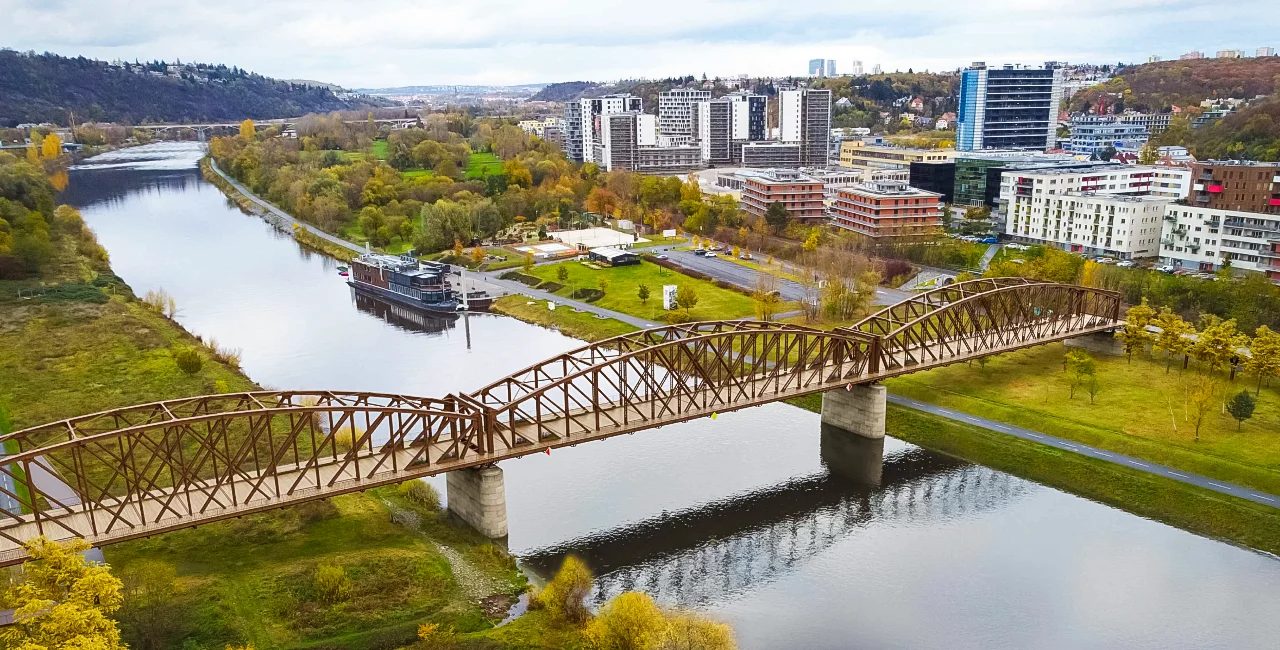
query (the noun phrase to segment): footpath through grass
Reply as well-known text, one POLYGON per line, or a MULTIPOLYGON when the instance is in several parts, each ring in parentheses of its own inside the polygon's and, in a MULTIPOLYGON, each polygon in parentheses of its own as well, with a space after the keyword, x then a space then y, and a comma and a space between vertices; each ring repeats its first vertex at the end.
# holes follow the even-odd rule
POLYGON ((603 296, 591 302, 601 307, 646 319, 659 321, 665 313, 662 307, 662 285, 692 286, 698 296, 697 306, 688 311, 692 320, 723 320, 753 317, 754 302, 747 296, 732 290, 720 288, 711 282, 690 277, 646 261, 634 265, 592 268, 581 262, 568 261, 534 267, 532 274, 542 280, 565 285, 553 293, 568 298, 576 290, 600 290, 600 279, 606 279, 608 283, 603 296), (650 292, 647 301, 640 300, 638 288, 642 284, 646 285, 650 292), (569 275, 563 282, 559 278, 559 270, 565 268, 569 275))
MULTIPOLYGON (((985 366, 960 364, 908 375, 885 382, 892 392, 969 413, 1280 495, 1280 390, 1264 387, 1253 416, 1237 431, 1235 422, 1220 405, 1207 412, 1196 442, 1194 409, 1187 403, 1188 383, 1198 375, 1195 368, 1183 371, 1177 362, 1167 375, 1164 362, 1135 357, 1131 365, 1123 358, 1095 354, 1101 389, 1092 405, 1086 390, 1078 388, 1074 399, 1069 399, 1069 385, 1062 361, 1066 347, 1059 343, 996 356, 985 366)), ((1247 389, 1252 393, 1256 381, 1242 376, 1232 383, 1220 376, 1219 398, 1247 389)))

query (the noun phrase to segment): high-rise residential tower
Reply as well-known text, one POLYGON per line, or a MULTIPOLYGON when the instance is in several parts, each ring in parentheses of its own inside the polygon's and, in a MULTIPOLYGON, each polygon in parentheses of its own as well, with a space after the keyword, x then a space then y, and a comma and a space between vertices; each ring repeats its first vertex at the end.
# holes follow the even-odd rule
POLYGON ((779 91, 779 129, 781 142, 800 143, 800 162, 802 166, 824 167, 828 164, 830 152, 831 90, 805 89, 779 91))
POLYGON ((659 131, 668 136, 691 136, 695 135, 694 121, 696 117, 697 103, 711 99, 711 91, 703 90, 679 88, 659 93, 658 102, 658 116, 657 126, 659 131))
POLYGON ((596 98, 583 98, 575 102, 567 102, 564 111, 564 122, 563 126, 566 156, 576 162, 594 162, 595 146, 600 140, 600 116, 633 111, 642 112, 642 99, 628 94, 617 94, 596 98))
POLYGON ((1063 74, 1060 68, 1033 68, 1008 65, 992 70, 980 61, 962 72, 956 150, 977 151, 988 149, 1011 150, 1047 150, 1055 145, 1059 105, 1062 97, 1063 74))
POLYGON ((729 94, 717 99, 700 102, 697 106, 697 139, 702 150, 703 160, 712 164, 741 163, 741 147, 745 142, 761 141, 765 139, 766 97, 745 92, 729 94))
POLYGON ((823 76, 825 69, 825 60, 820 58, 818 59, 812 59, 809 61, 808 72, 809 76, 823 76))

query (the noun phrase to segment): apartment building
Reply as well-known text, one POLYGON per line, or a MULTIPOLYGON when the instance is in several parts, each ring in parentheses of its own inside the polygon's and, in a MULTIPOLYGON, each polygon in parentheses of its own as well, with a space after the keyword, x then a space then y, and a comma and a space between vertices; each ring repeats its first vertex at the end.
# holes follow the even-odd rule
POLYGON ((785 206, 791 218, 803 222, 816 223, 825 221, 824 190, 822 182, 796 170, 784 169, 767 169, 738 172, 743 179, 741 205, 744 211, 762 218, 771 204, 779 202, 785 206))
POLYGON ((626 112, 639 112, 643 110, 641 98, 626 94, 617 94, 596 98, 583 98, 575 102, 566 102, 562 127, 566 155, 576 162, 598 162, 594 157, 601 136, 602 122, 599 117, 626 112))
POLYGON ((839 190, 832 211, 832 223, 841 228, 874 238, 923 238, 932 236, 942 230, 942 198, 940 194, 910 187, 905 182, 891 181, 872 181, 863 184, 839 190))
POLYGON ((877 169, 908 169, 913 162, 950 162, 956 157, 955 149, 919 149, 870 144, 860 140, 850 140, 842 143, 839 152, 839 165, 848 168, 877 169))
POLYGON ((696 117, 697 103, 711 100, 711 92, 707 90, 677 88, 659 93, 658 100, 658 128, 661 133, 672 136, 681 135, 692 136, 696 134, 694 123, 696 117))
POLYGON ((779 91, 779 129, 781 141, 800 144, 801 164, 807 166, 827 166, 830 153, 830 133, 832 97, 830 90, 798 89, 779 91))
POLYGON ((741 162, 741 149, 744 143, 765 140, 766 96, 746 93, 733 93, 717 99, 698 102, 696 115, 697 139, 702 148, 704 161, 713 164, 731 164, 741 162))
POLYGON ((1158 256, 1165 209, 1173 200, 1166 197, 1113 195, 1068 191, 1045 200, 1041 211, 1027 211, 1020 206, 1009 213, 1005 230, 1017 240, 1049 245, 1090 256, 1102 255, 1122 259, 1149 258, 1158 256))
POLYGON ((624 169, 640 172, 655 173, 685 171, 700 168, 702 164, 700 148, 689 144, 660 146, 656 128, 657 116, 634 111, 614 113, 600 116, 599 141, 594 145, 593 160, 605 171, 624 169))
POLYGON ((1148 134, 1152 136, 1160 134, 1167 130, 1171 122, 1173 115, 1172 113, 1126 113, 1117 116, 1120 122, 1145 127, 1148 134))
POLYGON ((1191 162, 1190 171, 1192 185, 1188 203, 1196 207, 1276 215, 1280 213, 1280 162, 1214 161, 1191 162))
POLYGON ((977 62, 962 72, 956 149, 964 151, 998 150, 1047 150, 1055 145, 1058 112, 1063 90, 1063 73, 1061 68, 1031 68, 1007 65, 999 69, 989 69, 983 62, 977 62))
POLYGON ((1224 59, 1238 59, 1243 57, 1243 51, 1236 49, 1228 49, 1226 50, 1220 50, 1215 53, 1215 58, 1224 59))
POLYGON ((771 168, 776 167, 795 168, 800 166, 801 153, 799 144, 770 141, 742 143, 740 150, 740 159, 742 167, 753 168, 771 168))
POLYGON ((1149 135, 1145 126, 1125 122, 1113 116, 1084 115, 1073 118, 1070 123, 1070 137, 1069 152, 1080 155, 1097 155, 1108 149, 1136 151, 1146 144, 1149 135))

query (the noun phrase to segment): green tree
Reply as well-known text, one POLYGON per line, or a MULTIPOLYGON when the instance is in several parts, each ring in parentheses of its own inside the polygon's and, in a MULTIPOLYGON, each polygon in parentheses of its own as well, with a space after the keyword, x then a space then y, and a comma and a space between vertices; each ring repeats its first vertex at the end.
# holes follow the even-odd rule
POLYGON ((1153 320, 1153 324, 1160 329, 1153 344, 1153 348, 1164 351, 1167 357, 1166 368, 1166 374, 1168 374, 1174 356, 1183 356, 1184 360, 1189 355, 1192 342, 1188 335, 1195 332, 1195 328, 1184 320, 1169 308, 1165 306, 1161 311, 1158 317, 1153 320))
POLYGON ((1226 410, 1237 422, 1237 430, 1239 431, 1243 422, 1253 416, 1256 404, 1254 397, 1245 390, 1238 393, 1229 400, 1226 406, 1226 410))
POLYGON ((775 234, 779 233, 786 228, 790 220, 789 213, 784 204, 775 201, 769 205, 764 216, 765 222, 774 230, 775 234))
POLYGON ((1096 362, 1090 354, 1079 349, 1066 352, 1065 361, 1069 387, 1069 399, 1073 399, 1076 389, 1087 384, 1096 372, 1096 362))
POLYGON ((1263 325, 1256 330, 1255 335, 1250 344, 1250 357, 1243 362, 1245 371, 1256 376, 1258 380, 1256 392, 1259 396, 1264 379, 1280 375, 1280 334, 1263 325))
POLYGON ((142 559, 131 563, 118 574, 123 585, 123 604, 116 616, 126 637, 133 639, 133 650, 164 650, 180 646, 186 623, 184 610, 173 605, 179 593, 176 580, 176 570, 173 564, 158 560, 142 559))
POLYGON ((686 310, 686 315, 691 315, 691 310, 696 307, 699 301, 699 296, 695 288, 689 283, 678 286, 675 297, 677 305, 686 310))
POLYGON ((525 274, 529 274, 533 271, 534 267, 534 259, 532 254, 526 253, 522 262, 522 269, 525 274))
POLYGON ((108 617, 122 605, 122 582, 111 575, 107 565, 89 564, 82 555, 91 545, 80 538, 60 544, 41 536, 24 544, 32 560, 24 566, 23 581, 3 593, 3 606, 14 609, 14 624, 0 630, 0 641, 5 647, 24 650, 125 650, 116 622, 108 617))
POLYGON ((650 296, 650 290, 647 285, 642 283, 638 285, 637 291, 637 295, 640 300, 642 304, 646 304, 650 296))
POLYGON ((610 285, 609 277, 601 275, 598 279, 597 285, 602 293, 606 293, 610 285))
POLYGON ((569 273, 568 268, 562 264, 557 266, 556 275, 559 283, 564 284, 568 282, 569 278, 569 273))
POLYGON ((184 346, 174 349, 171 354, 177 366, 186 374, 193 375, 199 372, 202 366, 202 359, 194 346, 184 346))
POLYGON ((1139 165, 1153 165, 1159 161, 1158 145, 1153 141, 1149 140, 1142 148, 1139 155, 1139 165))
POLYGON ((1147 326, 1152 322, 1156 315, 1155 310, 1149 307, 1147 298, 1143 297, 1140 305, 1132 306, 1127 312, 1125 326, 1115 333, 1115 337, 1121 340, 1129 363, 1131 363, 1134 352, 1141 352, 1147 344, 1155 340, 1155 336, 1147 330, 1147 326))

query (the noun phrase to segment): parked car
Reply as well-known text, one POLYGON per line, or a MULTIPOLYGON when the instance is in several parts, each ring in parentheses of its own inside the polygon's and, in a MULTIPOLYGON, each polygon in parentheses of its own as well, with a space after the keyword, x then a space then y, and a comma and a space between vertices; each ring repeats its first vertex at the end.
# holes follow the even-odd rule
POLYGON ((986 244, 994 244, 998 242, 998 239, 995 237, 988 237, 981 240, 981 243, 986 244))
POLYGON ((739 259, 746 260, 752 260, 753 256, 749 253, 744 253, 740 255, 739 254, 739 259))
POLYGON ((1129 260, 1124 260, 1115 264, 1119 267, 1126 268, 1130 268, 1135 266, 1134 262, 1129 260))
POLYGON ((697 256, 703 256, 707 254, 707 250, 699 248, 699 249, 694 249, 693 254, 697 256))
POLYGON ((708 251, 705 253, 705 257, 710 258, 717 258, 718 254, 712 251, 708 251))

